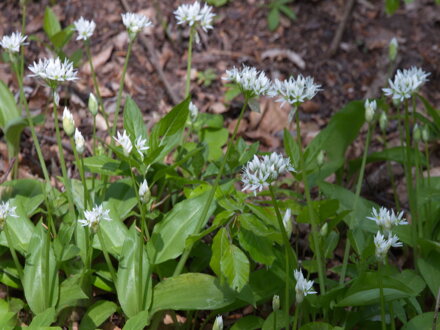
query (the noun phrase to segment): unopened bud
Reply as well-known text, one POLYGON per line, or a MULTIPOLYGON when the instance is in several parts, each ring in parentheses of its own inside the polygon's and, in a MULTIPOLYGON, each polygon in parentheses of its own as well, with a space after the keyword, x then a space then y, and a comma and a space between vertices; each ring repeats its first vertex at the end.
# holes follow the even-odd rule
POLYGON ((419 142, 421 139, 421 130, 418 124, 415 124, 414 128, 413 129, 413 137, 414 141, 419 142))
POLYGON ((375 112, 377 108, 377 104, 375 100, 371 101, 371 102, 367 99, 364 104, 365 110, 365 120, 369 123, 371 123, 374 117, 375 112))
POLYGON ((139 196, 143 202, 148 203, 149 199, 150 201, 151 193, 146 179, 144 179, 144 180, 140 186, 139 189, 139 196))
POLYGON ((189 105, 190 117, 190 118, 193 123, 196 119, 198 115, 199 110, 198 109, 196 105, 192 102, 191 101, 189 105))
POLYGON ((70 137, 74 134, 75 130, 75 125, 74 120, 72 114, 67 107, 65 107, 63 113, 63 128, 66 134, 70 137))
POLYGON ((293 228, 291 218, 291 210, 292 209, 288 208, 285 213, 284 218, 283 216, 283 221, 284 227, 286 231, 286 233, 289 239, 290 239, 292 232, 293 228))
POLYGON ((319 234, 321 234, 319 235, 323 237, 327 236, 328 232, 328 223, 326 222, 321 228, 319 234))
POLYGON ((428 126, 425 126, 422 130, 422 139, 424 143, 425 141, 425 143, 429 141, 430 135, 428 126))
POLYGON ((386 130, 388 122, 388 118, 385 112, 382 112, 379 119, 379 124, 380 128, 384 133, 386 130))
POLYGON ((274 295, 273 298, 272 303, 272 307, 274 312, 278 311, 280 307, 280 299, 279 295, 274 295))
POLYGON ((55 92, 54 95, 54 103, 57 105, 55 106, 59 106, 60 98, 59 93, 55 92))
POLYGON ((221 315, 218 315, 216 318, 212 329, 215 330, 222 330, 223 328, 223 320, 221 315))
POLYGON ((80 154, 83 154, 85 150, 85 141, 83 136, 79 130, 77 129, 75 129, 75 133, 74 138, 77 152, 80 154))
POLYGON ((323 150, 321 150, 318 155, 317 158, 317 162, 319 167, 322 167, 324 163, 325 159, 325 151, 323 150))
POLYGON ((398 50, 398 42, 396 38, 392 38, 392 39, 389 44, 389 60, 392 62, 394 62, 397 56, 398 50))
POLYGON ((96 116, 98 112, 98 103, 96 98, 93 93, 90 93, 88 101, 88 107, 93 116, 96 116))

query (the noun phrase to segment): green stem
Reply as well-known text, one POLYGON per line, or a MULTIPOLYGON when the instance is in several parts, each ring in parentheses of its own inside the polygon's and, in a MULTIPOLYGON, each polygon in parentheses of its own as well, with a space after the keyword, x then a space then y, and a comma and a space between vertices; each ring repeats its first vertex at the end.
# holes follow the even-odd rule
MULTIPOLYGON (((131 177, 134 190, 137 198, 138 206, 139 209, 141 214, 141 223, 142 241, 144 241, 144 237, 146 237, 148 241, 150 238, 149 232, 147 227, 146 224, 145 212, 141 199, 139 195, 139 188, 136 179, 132 170, 130 170, 131 177)), ((131 163, 130 161, 130 166, 133 167, 131 163)))
POLYGON ((46 308, 49 308, 51 304, 50 302, 51 298, 51 289, 50 291, 51 285, 51 279, 49 275, 50 273, 50 231, 48 226, 47 231, 47 241, 46 245, 45 254, 44 267, 46 272, 46 276, 45 280, 46 284, 46 290, 44 290, 45 294, 46 308))
POLYGON ((289 250, 290 244, 289 239, 283 223, 283 220, 279 208, 277 200, 275 195, 273 186, 269 186, 269 189, 274 207, 276 214, 277 219, 279 228, 282 236, 285 253, 285 297, 284 310, 286 318, 286 329, 289 330, 289 321, 290 299, 290 284, 291 280, 289 274, 290 276, 290 248, 289 250))
POLYGON ((383 288, 383 280, 382 276, 383 276, 381 261, 378 262, 379 277, 380 295, 381 315, 381 320, 382 330, 386 330, 385 310, 385 302, 383 288))
POLYGON ((307 178, 305 165, 304 154, 302 144, 301 131, 300 127, 299 114, 298 108, 295 115, 296 119, 297 142, 299 147, 300 159, 300 169, 302 173, 302 178, 308 207, 307 207, 312 227, 312 240, 314 247, 315 252, 318 266, 318 276, 320 288, 320 293, 323 294, 326 292, 324 278, 324 267, 322 259, 320 246, 319 241, 319 235, 316 220, 313 209, 311 195, 307 178))
POLYGON ((97 232, 99 241, 100 241, 101 246, 105 260, 107 264, 107 266, 111 274, 113 284, 114 284, 116 290, 117 284, 117 278, 116 273, 105 245, 104 239, 100 228, 98 228, 97 232))
POLYGON ((185 98, 189 97, 190 91, 191 75, 192 55, 192 49, 194 36, 196 32, 195 26, 190 27, 190 32, 188 44, 187 67, 186 81, 185 88, 185 98))
MULTIPOLYGON (((124 88, 125 78, 126 73, 132 49, 133 41, 129 40, 128 48, 124 63, 123 69, 118 92, 115 112, 113 124, 111 131, 111 139, 110 146, 113 147, 114 145, 114 141, 113 137, 114 137, 116 132, 120 109, 122 94, 124 88)), ((109 152, 110 156, 112 153, 111 147, 109 151, 109 152)))
POLYGON ((78 169, 83 187, 83 191, 84 209, 86 210, 88 207, 88 205, 92 206, 91 200, 89 195, 88 192, 84 170, 83 161, 81 155, 80 157, 77 151, 76 146, 74 139, 71 136, 70 139, 75 159, 78 169))
MULTIPOLYGON (((200 232, 200 228, 204 223, 210 207, 213 201, 215 193, 219 185, 220 180, 223 174, 224 169, 230 153, 232 144, 235 140, 238 130, 240 124, 248 104, 248 99, 246 98, 240 113, 237 123, 235 127, 232 135, 228 141, 226 153, 222 161, 219 171, 217 175, 213 186, 210 191, 207 202, 204 207, 202 211, 201 215, 198 221, 196 233, 200 232)), ((191 251, 194 242, 190 246, 185 249, 174 271, 173 276, 179 275, 182 271, 191 251)))
POLYGON ((276 330, 277 328, 277 311, 273 311, 274 317, 274 325, 273 329, 276 330))
POLYGON ((8 246, 10 250, 15 266, 16 266, 20 281, 24 280, 23 279, 23 269, 17 255, 15 250, 12 244, 12 239, 10 235, 8 225, 6 221, 6 219, 4 225, 4 230, 8 246))
MULTIPOLYGON (((400 203, 399 198, 397 192, 396 181, 393 170, 392 169, 391 162, 386 160, 387 172, 391 182, 393 194, 395 205, 397 211, 400 211, 401 207, 400 208, 400 203)), ((386 139, 386 135, 387 134, 383 133, 384 148, 387 149, 388 149, 388 144, 386 139)))
POLYGON ((52 90, 53 102, 53 115, 54 123, 56 131, 56 136, 58 147, 59 157, 63 178, 65 188, 66 188, 69 206, 69 210, 73 213, 74 211, 74 207, 72 193, 70 179, 69 181, 67 174, 67 170, 64 155, 64 149, 62 145, 61 138, 60 130, 58 121, 58 117, 57 106, 55 102, 55 89, 52 90))
POLYGON ((294 321, 293 328, 291 329, 296 330, 298 326, 299 321, 298 323, 299 314, 300 304, 296 304, 294 317, 294 321))
MULTIPOLYGON (((372 131, 372 127, 369 123, 365 144, 360 171, 358 178, 352 210, 352 226, 356 220, 355 218, 356 210, 358 202, 360 195, 362 184, 364 176, 367 157, 368 155, 368 151, 371 139, 372 131)), ((350 241, 347 235, 342 267, 341 274, 339 281, 339 285, 344 283, 347 267, 350 249, 350 241)))

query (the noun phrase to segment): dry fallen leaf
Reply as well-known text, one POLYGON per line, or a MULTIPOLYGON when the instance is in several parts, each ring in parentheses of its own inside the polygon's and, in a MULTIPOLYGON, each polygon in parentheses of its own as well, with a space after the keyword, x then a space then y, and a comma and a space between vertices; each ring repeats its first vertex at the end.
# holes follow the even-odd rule
POLYGON ((262 59, 268 58, 272 59, 274 58, 278 58, 282 59, 286 58, 290 61, 295 64, 301 69, 305 69, 306 65, 305 61, 302 58, 299 54, 291 50, 287 49, 272 48, 272 49, 267 50, 262 53, 261 56, 262 59))
MULTIPOLYGON (((107 47, 99 53, 93 56, 92 57, 92 61, 95 70, 97 69, 107 62, 110 58, 114 47, 113 45, 110 45, 107 47)), ((87 74, 91 74, 89 62, 88 64, 88 62, 82 66, 81 71, 87 74)))

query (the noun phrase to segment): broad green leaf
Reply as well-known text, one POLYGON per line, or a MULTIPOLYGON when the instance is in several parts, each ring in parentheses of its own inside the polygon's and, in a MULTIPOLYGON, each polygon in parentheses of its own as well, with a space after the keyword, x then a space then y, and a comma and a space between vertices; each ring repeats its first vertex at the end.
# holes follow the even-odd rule
POLYGON ((50 7, 46 7, 44 14, 43 24, 43 28, 49 38, 53 36, 57 33, 61 31, 61 26, 59 21, 57 17, 53 11, 50 7))
POLYGON ((9 200, 14 199, 14 204, 18 207, 22 207, 26 216, 30 218, 44 201, 44 197, 43 192, 44 184, 36 180, 30 179, 20 179, 8 181, 2 184, 3 189, 2 196, 4 200, 9 200))
POLYGON ((16 315, 17 314, 12 311, 11 311, 9 303, 5 300, 4 299, 0 299, 0 327, 4 329, 12 329, 16 323, 16 315))
POLYGON ((398 0, 385 0, 385 6, 386 12, 389 16, 390 15, 394 14, 397 9, 398 9, 400 5, 400 1, 398 0))
POLYGON ((224 253, 230 244, 228 235, 227 231, 223 226, 217 233, 214 238, 211 246, 212 252, 210 263, 211 268, 217 276, 221 277, 221 259, 224 253))
POLYGON ((231 328, 231 330, 254 330, 261 329, 263 325, 264 321, 262 318, 253 315, 249 315, 239 319, 231 328))
POLYGON ((104 199, 106 200, 108 204, 112 206, 120 219, 125 220, 128 215, 137 204, 136 194, 132 186, 131 180, 127 179, 123 179, 112 183, 109 185, 105 193, 104 199))
POLYGON ((11 120, 5 125, 4 129, 6 141, 8 142, 8 147, 9 149, 9 145, 12 149, 12 154, 16 156, 19 150, 19 145, 22 131, 27 125, 26 121, 21 117, 18 117, 11 120))
POLYGON ((420 270, 420 273, 424 279, 434 297, 437 297, 440 287, 440 254, 434 251, 432 251, 429 255, 422 257, 417 258, 417 265, 420 270))
POLYGON ((286 319, 286 314, 281 310, 276 311, 278 312, 272 312, 265 320, 262 327, 262 330, 272 330, 285 329, 286 319), (274 323, 275 313, 276 313, 277 324, 275 328, 274 323))
POLYGON ((208 145, 209 154, 208 152, 208 161, 212 161, 217 160, 223 155, 222 147, 226 144, 228 138, 229 132, 225 127, 220 129, 204 129, 202 132, 202 141, 208 145))
POLYGON ((147 311, 143 311, 128 319, 128 320, 125 325, 124 324, 123 330, 140 329, 144 329, 149 323, 149 312, 147 311))
POLYGON ((91 306, 88 309, 86 313, 83 317, 80 324, 80 330, 92 330, 96 329, 107 319, 114 313, 117 311, 118 307, 114 302, 106 300, 99 300, 91 306))
POLYGON ((22 131, 25 126, 25 122, 21 117, 21 113, 15 102, 15 100, 12 94, 4 82, 0 80, 0 127, 4 132, 8 146, 9 156, 14 156, 18 154, 20 137, 22 131))
POLYGON ((58 49, 62 49, 70 40, 74 34, 74 30, 73 26, 69 26, 62 30, 61 30, 50 37, 50 40, 54 47, 58 49))
POLYGON ((151 272, 148 257, 144 247, 143 242, 134 224, 130 227, 121 252, 119 265, 117 275, 117 281, 116 285, 119 302, 124 312, 129 318, 134 316, 140 312, 148 309, 151 302, 152 292, 151 272), (139 260, 143 260, 141 264, 139 260))
POLYGON ((308 323, 301 327, 300 330, 332 330, 341 329, 341 330, 344 328, 334 327, 330 324, 322 322, 310 322, 312 323, 308 323))
POLYGON ((292 20, 296 20, 297 17, 294 11, 290 8, 284 5, 279 7, 280 11, 292 20))
POLYGON ((139 108, 133 99, 129 95, 125 102, 123 117, 124 123, 124 128, 127 132, 130 137, 133 141, 139 137, 146 138, 147 136, 146 128, 144 122, 142 114, 139 108))
POLYGON ((237 291, 239 291, 248 283, 249 279, 250 266, 249 261, 246 255, 236 246, 231 244, 227 248, 223 254, 220 261, 221 268, 221 272, 226 278, 230 287, 237 291))
POLYGON ((127 164, 122 163, 118 160, 116 160, 104 155, 100 155, 96 156, 84 158, 84 164, 87 171, 98 174, 110 176, 121 175, 125 175, 130 176, 130 170, 127 164))
POLYGON ((30 325, 29 324, 29 329, 41 329, 41 327, 46 327, 51 325, 56 319, 56 312, 54 307, 51 307, 45 310, 45 311, 38 314, 34 317, 30 325))
POLYGON ((256 262, 271 266, 275 258, 272 249, 272 243, 269 239, 264 236, 257 235, 251 231, 242 228, 239 233, 238 236, 240 244, 250 255, 256 262))
POLYGON ((273 31, 279 26, 280 18, 280 14, 278 8, 272 8, 269 12, 267 17, 267 21, 269 30, 273 31))
POLYGON ((26 263, 24 268, 23 285, 25 297, 28 304, 33 313, 38 314, 43 312, 47 309, 56 305, 59 297, 59 281, 55 256, 46 231, 41 222, 36 225, 32 238, 29 244, 28 254, 26 258, 26 263))
POLYGON ((77 306, 80 300, 89 298, 86 293, 82 290, 81 285, 81 275, 77 274, 68 278, 61 283, 60 288, 60 292, 59 301, 57 307, 57 312, 59 312, 63 309, 67 307, 73 307, 77 306))
POLYGON ((221 286, 218 279, 210 275, 198 273, 188 273, 165 279, 155 286, 153 292, 153 300, 151 309, 152 314, 158 311, 170 309, 175 310, 215 310, 226 306, 232 303, 235 299, 235 294, 227 287, 221 286))
POLYGON ((177 257, 182 253, 185 247, 185 241, 189 236, 194 234, 204 226, 215 208, 215 202, 211 204, 206 218, 199 224, 202 213, 208 199, 209 191, 197 197, 185 200, 176 204, 173 208, 165 217, 162 221, 155 226, 150 240, 147 245, 150 258, 152 263, 158 264, 177 257))
POLYGON ((283 137, 285 151, 289 157, 294 168, 299 168, 300 164, 299 159, 300 161, 300 152, 299 147, 297 143, 293 138, 289 131, 286 129, 284 129, 284 139, 283 137))
MULTIPOLYGON (((428 312, 416 316, 413 318, 407 323, 403 325, 402 330, 409 330, 434 329, 433 326, 435 312, 428 312)), ((435 328, 436 330, 440 330, 440 323, 438 322, 437 321, 437 325, 435 328)))

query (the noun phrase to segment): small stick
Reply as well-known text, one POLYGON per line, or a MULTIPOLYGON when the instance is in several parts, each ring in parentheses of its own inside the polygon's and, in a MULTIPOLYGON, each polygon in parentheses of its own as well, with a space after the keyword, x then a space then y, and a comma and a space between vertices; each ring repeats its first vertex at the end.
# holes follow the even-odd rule
POLYGON ((355 3, 355 0, 348 0, 345 7, 342 19, 339 24, 333 39, 330 47, 327 54, 328 57, 332 57, 337 52, 340 43, 347 23, 350 16, 350 14, 355 3))
POLYGON ((16 157, 14 157, 10 159, 8 168, 7 169, 3 176, 0 180, 0 184, 2 184, 6 181, 9 174, 14 166, 14 165, 16 161, 16 157))

